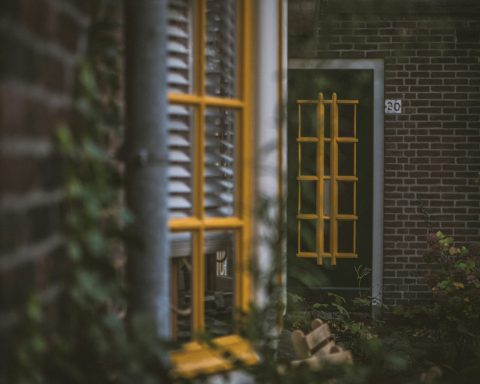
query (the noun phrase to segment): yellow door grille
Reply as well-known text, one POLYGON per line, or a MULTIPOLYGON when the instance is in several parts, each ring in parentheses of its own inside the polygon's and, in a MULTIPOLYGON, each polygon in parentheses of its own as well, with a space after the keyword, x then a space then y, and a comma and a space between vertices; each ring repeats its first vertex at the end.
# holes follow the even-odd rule
POLYGON ((298 154, 298 172, 297 176, 298 192, 297 219, 297 257, 316 258, 318 265, 324 265, 324 259, 329 259, 332 265, 336 265, 337 258, 357 258, 356 247, 357 206, 356 195, 358 178, 357 173, 357 110, 358 100, 339 100, 334 92, 330 101, 323 98, 323 93, 319 93, 318 100, 297 100, 298 114, 297 138, 298 154), (302 194, 302 183, 313 183, 315 187, 314 200, 315 212, 303 212, 302 206, 306 203, 306 199, 302 194), (306 222, 315 223, 315 239, 311 242, 315 245, 307 250, 302 247, 302 227, 306 222), (316 127, 308 133, 302 123, 306 114, 306 109, 316 107, 315 116, 316 127), (339 107, 343 108, 341 113, 353 113, 352 119, 342 120, 350 123, 351 127, 339 131, 339 107), (305 159, 302 153, 305 145, 316 145, 316 159, 305 159), (347 190, 351 193, 341 193, 342 199, 342 204, 350 208, 346 211, 342 208, 339 212, 339 191, 347 190), (306 160, 310 163, 315 163, 313 174, 304 171, 306 160), (344 156, 342 150, 348 148, 350 155, 344 156), (339 159, 343 159, 339 166, 339 159), (326 108, 329 112, 326 117, 326 108))

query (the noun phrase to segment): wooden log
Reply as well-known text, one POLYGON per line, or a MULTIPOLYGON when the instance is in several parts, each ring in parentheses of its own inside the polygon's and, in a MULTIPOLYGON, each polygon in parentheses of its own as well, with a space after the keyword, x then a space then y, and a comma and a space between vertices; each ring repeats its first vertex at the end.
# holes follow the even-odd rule
POLYGON ((332 340, 330 340, 330 341, 320 348, 314 353, 314 356, 316 356, 320 358, 324 356, 325 355, 330 354, 333 347, 335 347, 335 342, 332 340))
POLYGON ((303 332, 299 330, 296 330, 292 332, 291 337, 294 350, 296 354, 299 359, 305 359, 309 357, 310 356, 310 352, 303 332))
POLYGON ((324 324, 324 320, 323 322, 322 320, 317 318, 318 319, 314 319, 311 323, 311 329, 314 330, 324 324))
POLYGON ((306 342, 310 351, 317 349, 320 345, 328 341, 332 336, 329 327, 327 323, 323 323, 323 324, 319 326, 307 335, 305 337, 306 342))

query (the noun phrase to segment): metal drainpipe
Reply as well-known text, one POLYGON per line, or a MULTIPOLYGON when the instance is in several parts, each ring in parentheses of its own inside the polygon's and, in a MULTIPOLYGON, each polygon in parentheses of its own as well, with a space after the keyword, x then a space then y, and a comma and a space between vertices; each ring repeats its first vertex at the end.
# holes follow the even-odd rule
POLYGON ((126 44, 126 132, 125 140, 127 204, 134 216, 133 233, 139 244, 131 245, 128 250, 128 269, 130 296, 129 309, 130 315, 145 315, 153 321, 159 336, 168 338, 170 331, 169 273, 168 198, 167 99, 167 71, 166 62, 167 48, 167 0, 125 0, 126 44))

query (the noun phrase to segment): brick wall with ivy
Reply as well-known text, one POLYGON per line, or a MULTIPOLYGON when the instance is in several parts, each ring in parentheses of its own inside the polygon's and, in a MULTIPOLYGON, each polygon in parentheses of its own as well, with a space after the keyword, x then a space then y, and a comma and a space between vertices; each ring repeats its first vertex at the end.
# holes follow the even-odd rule
MULTIPOLYGON (((61 214, 65 192, 62 186, 62 163, 55 153, 52 142, 52 136, 61 123, 69 124, 72 120, 74 84, 79 62, 86 49, 90 20, 89 1, 65 0, 3 0, 0 5, 0 135, 0 334, 3 342, 19 319, 19 314, 32 290, 37 290, 45 303, 54 303, 59 293, 59 281, 65 256, 62 251, 61 214)), ((52 304, 52 317, 56 313, 52 304)))
POLYGON ((384 133, 384 295, 386 304, 404 304, 426 300, 431 296, 423 280, 427 267, 423 260, 427 231, 441 229, 460 242, 478 241, 480 233, 480 191, 476 182, 480 168, 480 3, 472 0, 414 1, 298 1, 289 3, 289 58, 346 59, 383 59, 385 68, 385 99, 402 99, 402 114, 385 116, 384 133))

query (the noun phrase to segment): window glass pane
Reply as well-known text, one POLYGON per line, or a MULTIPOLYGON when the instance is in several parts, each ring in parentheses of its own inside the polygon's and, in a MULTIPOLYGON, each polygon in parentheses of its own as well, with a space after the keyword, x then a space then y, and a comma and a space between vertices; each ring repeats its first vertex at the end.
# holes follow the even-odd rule
POLYGON ((338 184, 338 214, 355 214, 353 209, 354 205, 354 182, 340 182, 339 180, 338 184))
POLYGON ((192 335, 192 239, 192 234, 188 232, 172 233, 171 238, 170 268, 171 304, 171 318, 172 338, 177 341, 187 341, 191 339, 192 335))
POLYGON ((169 160, 169 210, 171 218, 187 217, 192 215, 192 181, 193 167, 192 163, 193 155, 193 131, 195 111, 193 107, 178 105, 170 105, 168 108, 168 138, 169 160))
POLYGON ((215 337, 233 333, 234 307, 235 265, 236 261, 235 254, 236 237, 234 231, 210 231, 205 233, 205 248, 204 252, 205 258, 205 329, 208 334, 215 337))
POLYGON ((235 97, 237 93, 237 64, 238 58, 236 38, 237 40, 237 9, 235 0, 206 0, 206 91, 208 95, 223 97, 235 97))
POLYGON ((338 228, 338 243, 337 247, 339 253, 354 253, 353 244, 354 244, 353 239, 354 225, 354 221, 346 221, 340 220, 337 222, 338 228))
POLYGON ((235 171, 236 153, 235 149, 236 141, 236 132, 238 124, 238 113, 233 110, 224 108, 207 108, 205 119, 206 138, 205 167, 205 214, 208 216, 215 216, 219 217, 232 216, 235 214, 235 171))
POLYGON ((354 137, 354 105, 338 104, 338 135, 341 137, 354 137))
POLYGON ((193 2, 190 0, 169 0, 168 5, 167 49, 168 53, 167 63, 168 71, 167 79, 169 92, 182 93, 191 93, 193 81, 193 24, 193 2))
POLYGON ((345 176, 354 176, 354 143, 338 143, 338 175, 345 176))
POLYGON ((317 220, 300 220, 300 252, 316 252, 316 234, 317 220))
POLYGON ((300 175, 306 175, 311 176, 317 174, 317 166, 316 168, 317 161, 316 157, 317 149, 317 143, 301 143, 301 170, 300 175))
POLYGON ((316 190, 317 182, 313 181, 300 181, 301 205, 301 213, 306 214, 316 214, 316 190))

